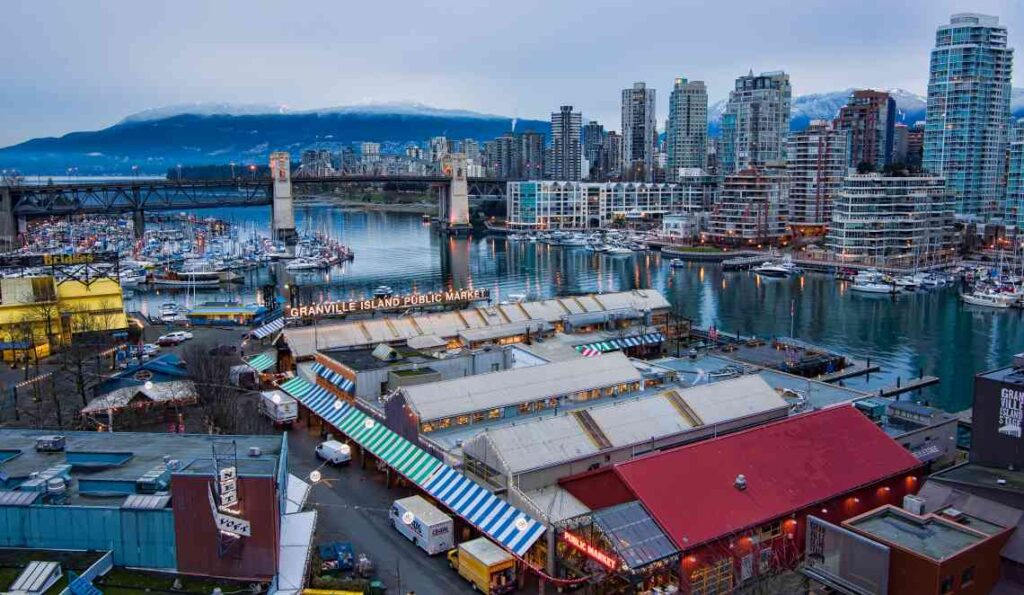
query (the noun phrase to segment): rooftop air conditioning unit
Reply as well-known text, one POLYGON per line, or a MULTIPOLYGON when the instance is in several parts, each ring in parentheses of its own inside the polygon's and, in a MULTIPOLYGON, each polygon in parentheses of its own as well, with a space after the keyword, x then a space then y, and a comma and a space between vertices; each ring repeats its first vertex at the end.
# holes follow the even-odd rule
POLYGON ((904 496, 903 503, 903 509, 916 515, 921 516, 925 515, 925 506, 926 502, 923 497, 908 494, 904 496))
POLYGON ((46 436, 40 436, 36 438, 35 449, 39 452, 59 452, 64 451, 66 439, 64 435, 48 435, 46 436))
POLYGON ((248 455, 251 457, 260 457, 262 453, 260 447, 256 446, 251 446, 248 450, 248 455))

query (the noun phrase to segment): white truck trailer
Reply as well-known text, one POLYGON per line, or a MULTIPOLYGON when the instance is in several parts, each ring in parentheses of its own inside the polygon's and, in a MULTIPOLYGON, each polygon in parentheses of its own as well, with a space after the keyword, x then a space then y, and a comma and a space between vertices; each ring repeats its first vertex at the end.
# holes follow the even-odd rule
POLYGON ((392 524, 396 530, 430 555, 446 552, 454 547, 454 530, 452 518, 419 496, 412 496, 395 501, 390 510, 389 516, 392 524))

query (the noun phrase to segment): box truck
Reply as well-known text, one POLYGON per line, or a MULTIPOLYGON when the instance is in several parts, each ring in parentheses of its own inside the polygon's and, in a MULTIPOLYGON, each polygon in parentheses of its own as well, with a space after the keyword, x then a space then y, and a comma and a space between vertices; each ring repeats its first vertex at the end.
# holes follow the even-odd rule
POLYGON ((452 519, 420 496, 412 496, 395 501, 390 510, 390 520, 396 530, 430 555, 434 555, 454 548, 454 532, 452 519))
POLYGON ((261 392, 260 411, 277 425, 290 424, 297 418, 298 408, 298 403, 294 398, 279 390, 261 392))
POLYGON ((501 595, 512 592, 516 589, 515 560, 513 556, 486 538, 481 537, 476 539, 458 544, 458 548, 450 551, 448 555, 449 565, 481 592, 490 595, 501 595))

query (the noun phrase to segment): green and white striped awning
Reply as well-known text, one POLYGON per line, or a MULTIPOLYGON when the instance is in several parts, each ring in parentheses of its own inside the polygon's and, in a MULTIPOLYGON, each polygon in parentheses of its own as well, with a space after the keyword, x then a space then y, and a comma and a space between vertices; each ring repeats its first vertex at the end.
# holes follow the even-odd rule
POLYGON ((267 352, 252 357, 246 360, 246 364, 252 368, 257 372, 262 372, 276 365, 277 361, 277 356, 276 352, 267 352))
POLYGON ((325 388, 296 377, 281 384, 280 388, 298 400, 312 412, 424 490, 450 509, 474 525, 490 538, 517 555, 523 556, 544 532, 544 525, 528 516, 409 441, 390 430, 380 421, 354 407, 347 401, 338 398, 325 388))
POLYGON ((599 353, 624 349, 641 345, 646 345, 660 343, 664 341, 664 336, 659 332, 649 333, 626 337, 612 339, 575 346, 576 350, 585 355, 595 355, 599 353))

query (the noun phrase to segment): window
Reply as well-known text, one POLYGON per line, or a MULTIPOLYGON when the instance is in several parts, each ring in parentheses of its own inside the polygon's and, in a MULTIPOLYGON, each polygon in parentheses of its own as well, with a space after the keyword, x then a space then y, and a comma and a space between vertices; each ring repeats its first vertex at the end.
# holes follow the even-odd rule
POLYGON ((776 521, 776 522, 763 526, 758 529, 758 542, 763 543, 782 535, 781 521, 776 521))
POLYGON ((758 567, 759 574, 765 574, 771 570, 773 555, 773 549, 770 547, 766 547, 759 551, 759 569, 758 567))
POLYGON ((456 424, 459 425, 466 425, 470 423, 470 417, 467 415, 459 415, 456 419, 456 424))
POLYGON ((953 586, 953 577, 946 577, 942 579, 940 590, 940 593, 944 594, 952 592, 953 586))
POLYGON ((491 372, 496 372, 500 370, 500 364, 498 363, 492 363, 491 366, 491 372))
POLYGON ((520 413, 528 413, 534 411, 535 406, 533 402, 528 402, 524 403, 521 403, 518 407, 520 413))
POLYGON ((488 411, 487 415, 488 419, 497 419, 502 417, 502 409, 496 408, 488 411))
POLYGON ((973 583, 974 571, 974 567, 972 566, 963 570, 961 577, 961 587, 968 586, 973 583))
POLYGON ((694 595, 717 595, 732 592, 734 580, 731 558, 724 558, 711 565, 702 566, 690 574, 690 592, 694 595))

